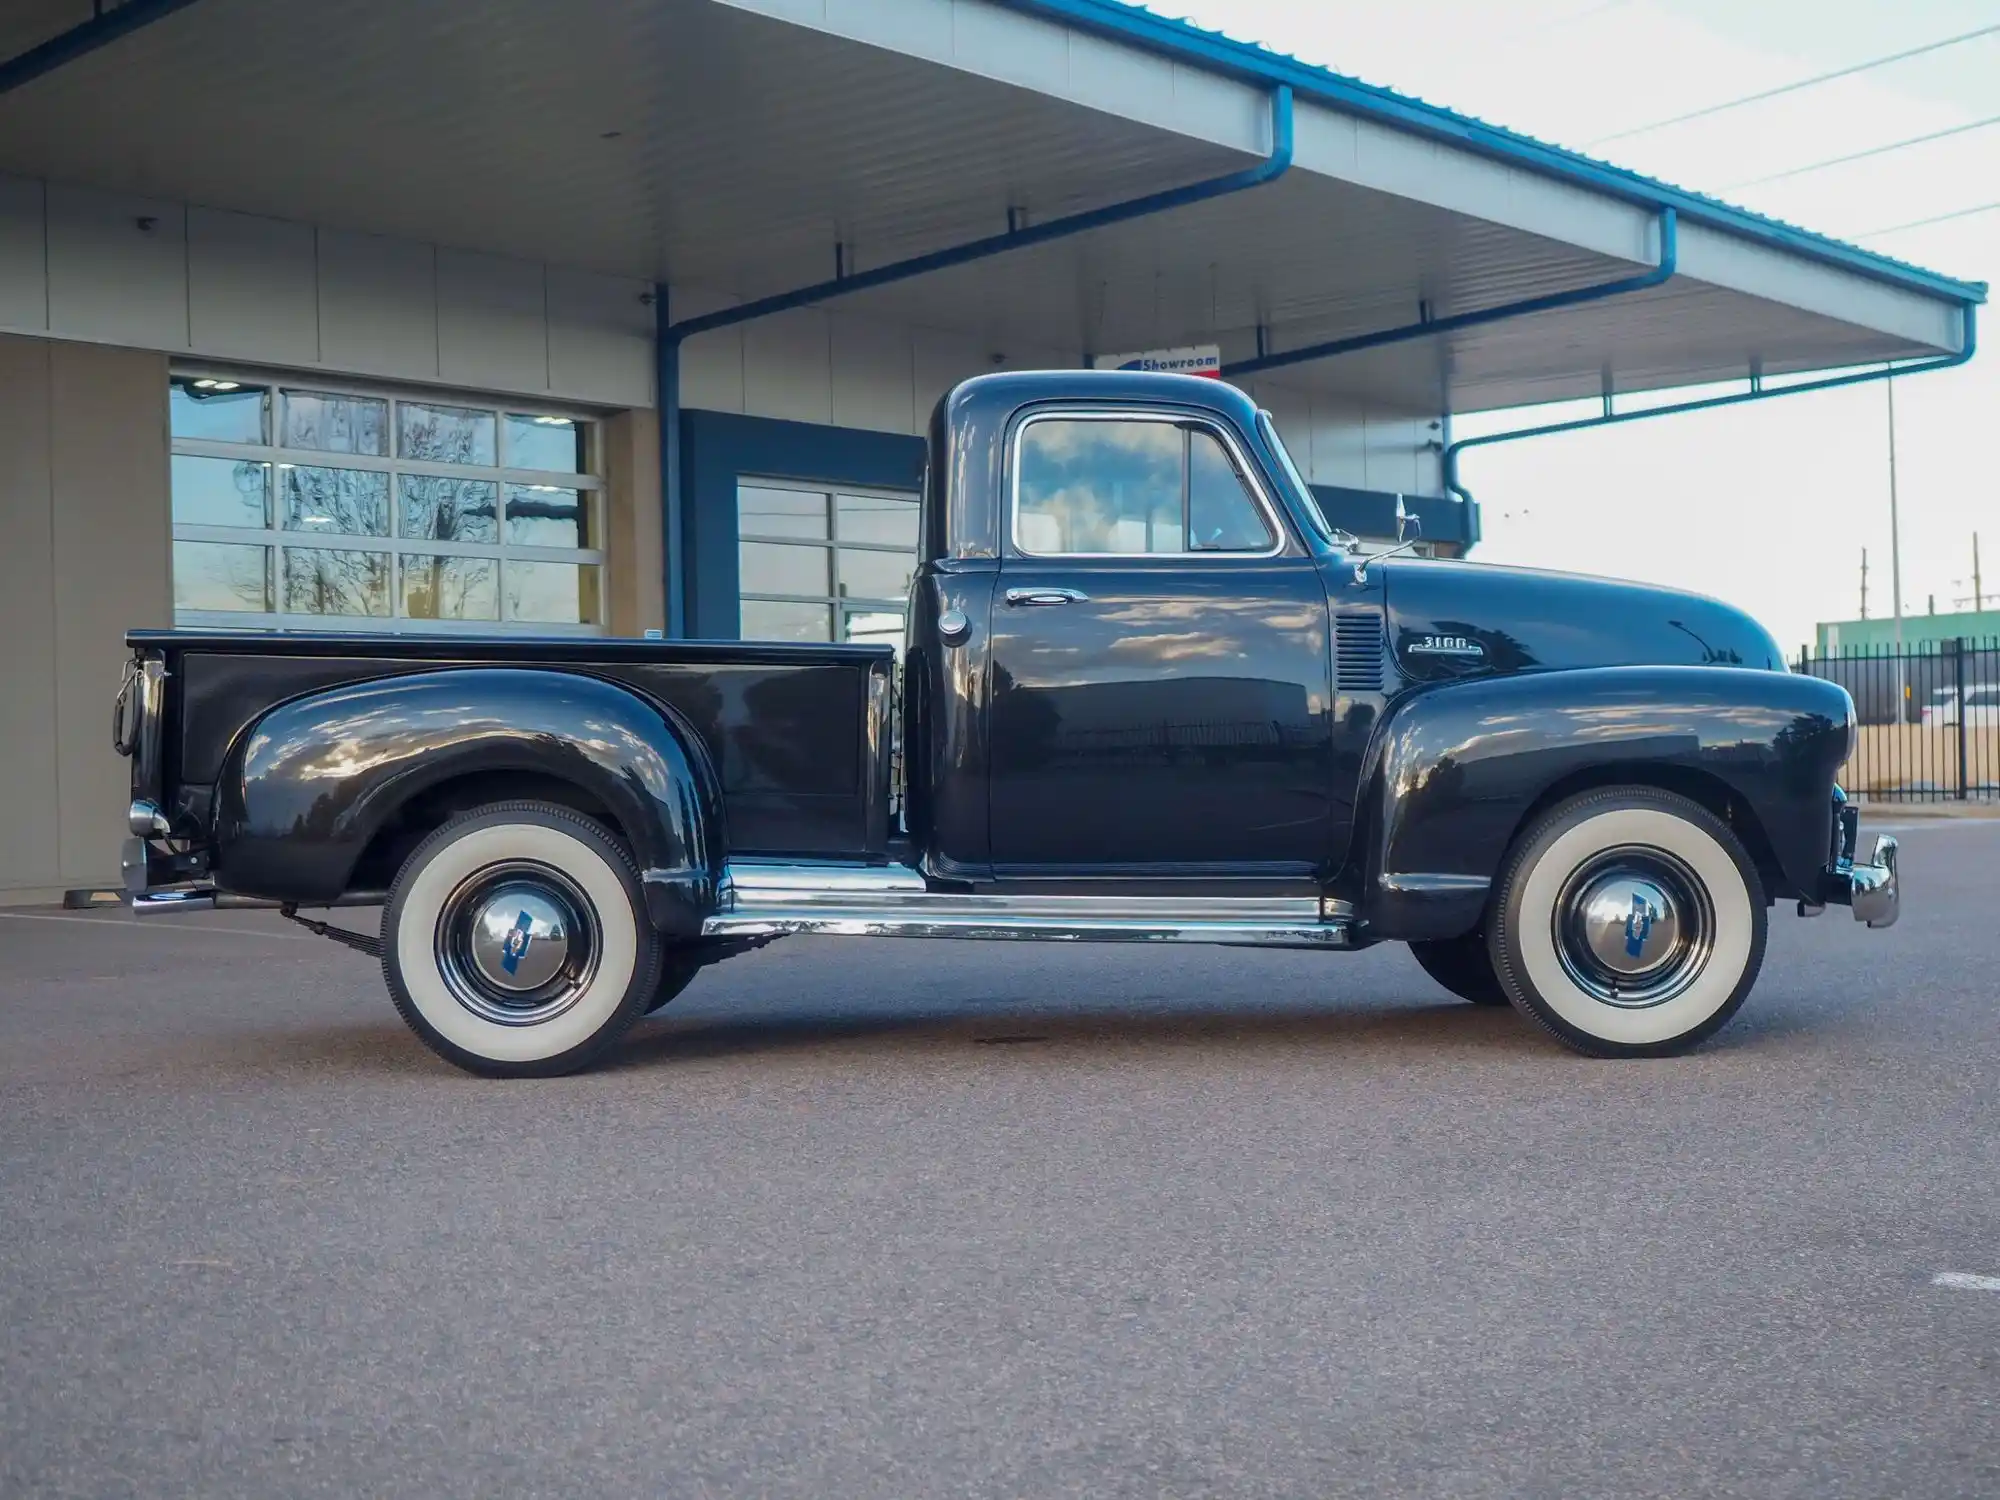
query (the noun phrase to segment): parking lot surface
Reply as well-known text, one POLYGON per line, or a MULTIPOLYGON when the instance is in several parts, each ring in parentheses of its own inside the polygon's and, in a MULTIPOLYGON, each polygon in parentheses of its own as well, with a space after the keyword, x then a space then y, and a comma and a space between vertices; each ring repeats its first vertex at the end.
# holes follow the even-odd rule
POLYGON ((1525 1495, 1963 1496, 2000 1494, 2000 1289, 2000 997, 2000 822, 1927 823, 1905 831, 1905 917, 1887 934, 1776 912, 1764 981, 1735 1025, 1693 1057, 1621 1064, 1571 1057, 1510 1012, 1482 1012, 1439 991, 1399 947, 1346 955, 793 940, 711 971, 598 1073, 554 1082, 487 1083, 448 1069, 403 1030, 371 961, 256 912, 134 923, 122 914, 0 913, 0 1495, 1272 1496, 1525 1495))

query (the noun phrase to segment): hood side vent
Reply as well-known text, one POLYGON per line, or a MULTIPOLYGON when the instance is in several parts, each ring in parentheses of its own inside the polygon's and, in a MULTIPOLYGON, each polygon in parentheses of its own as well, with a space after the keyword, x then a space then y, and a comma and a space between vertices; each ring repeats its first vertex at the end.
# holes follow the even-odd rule
POLYGON ((1384 623, 1379 612, 1370 610, 1335 614, 1335 689, 1340 694, 1375 693, 1383 690, 1384 623))

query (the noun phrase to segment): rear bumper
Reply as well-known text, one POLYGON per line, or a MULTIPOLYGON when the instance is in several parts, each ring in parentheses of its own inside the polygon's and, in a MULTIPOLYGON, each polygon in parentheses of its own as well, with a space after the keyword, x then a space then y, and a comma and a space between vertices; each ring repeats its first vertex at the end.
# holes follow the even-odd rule
POLYGON ((1874 929, 1889 928, 1898 920, 1900 904, 1899 843, 1892 835, 1877 835, 1870 859, 1864 864, 1855 859, 1858 828, 1858 809, 1843 801, 1837 805, 1836 858, 1821 874, 1820 903, 1850 906, 1855 918, 1874 929))

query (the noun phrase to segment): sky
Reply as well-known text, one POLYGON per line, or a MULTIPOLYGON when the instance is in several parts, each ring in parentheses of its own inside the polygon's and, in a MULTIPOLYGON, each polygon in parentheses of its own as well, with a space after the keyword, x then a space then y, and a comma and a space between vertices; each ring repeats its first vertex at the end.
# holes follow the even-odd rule
MULTIPOLYGON (((1753 179, 2000 115, 2000 33, 1760 103, 1607 142, 1604 137, 1834 69, 2000 23, 1998 0, 1225 0, 1155 0, 1154 8, 1646 173, 1957 278, 2000 284, 2000 209, 1890 234, 1875 231, 2000 200, 2000 125, 1771 183, 1753 179)), ((1631 577, 1709 593, 1752 611, 1793 651, 1820 621, 1855 618, 1866 549, 1869 616, 1891 614, 1888 426, 1884 386, 1874 384, 1469 451, 1462 476, 1483 507, 1480 559, 1631 577)), ((1905 615, 1971 606, 1973 533, 1980 533, 1985 595, 2000 596, 2000 468, 1990 451, 2000 430, 2000 353, 1988 350, 1964 368, 1896 382, 1896 452, 1905 615)), ((1457 437, 1529 421, 1515 414, 1460 418, 1457 437)), ((1982 318, 2000 345, 2000 306, 1982 318)))

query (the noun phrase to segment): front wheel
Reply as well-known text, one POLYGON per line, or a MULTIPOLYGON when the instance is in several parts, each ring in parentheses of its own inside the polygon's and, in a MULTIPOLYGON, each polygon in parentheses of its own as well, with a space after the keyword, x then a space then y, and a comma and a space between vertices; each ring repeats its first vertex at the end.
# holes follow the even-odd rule
POLYGON ((638 872, 622 845, 595 822, 555 803, 523 801, 489 805, 457 817, 427 837, 407 859, 390 893, 383 917, 383 965, 392 998, 407 1023, 432 1050, 462 1068, 488 1076, 552 1076, 582 1069, 613 1045, 658 997, 664 945, 647 914, 638 872))
POLYGON ((1714 1034, 1734 1016, 1754 984, 1764 956, 1768 922, 1765 895, 1755 865, 1728 825, 1688 798, 1651 788, 1625 787, 1586 792, 1551 809, 1523 834, 1503 866, 1488 926, 1488 945, 1496 975, 1514 1005, 1574 1049, 1598 1057, 1655 1056, 1686 1050, 1714 1034))

